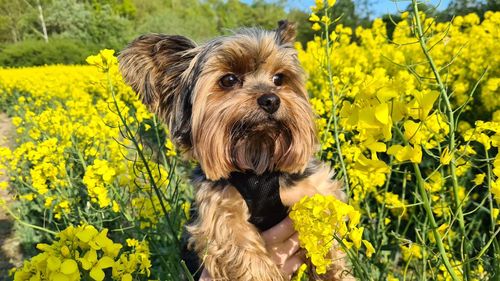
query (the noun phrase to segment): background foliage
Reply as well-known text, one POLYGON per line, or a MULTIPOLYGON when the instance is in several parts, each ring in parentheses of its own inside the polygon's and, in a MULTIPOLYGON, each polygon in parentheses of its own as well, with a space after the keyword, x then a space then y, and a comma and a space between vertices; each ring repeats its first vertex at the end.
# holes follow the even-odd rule
MULTIPOLYGON (((500 273, 499 211, 500 203, 500 145, 499 58, 500 13, 484 10, 497 7, 494 1, 474 2, 453 1, 450 6, 457 15, 475 8, 474 13, 447 19, 447 11, 438 13, 431 7, 415 2, 399 15, 371 21, 348 1, 315 1, 311 13, 284 10, 283 3, 225 1, 188 2, 124 1, 11 1, 2 3, 2 9, 57 7, 57 12, 73 11, 81 22, 47 13, 44 18, 49 42, 32 40, 44 34, 37 22, 36 9, 23 15, 5 39, 20 42, 4 44, 0 58, 15 65, 44 64, 44 58, 51 62, 82 62, 77 49, 89 52, 108 44, 122 46, 127 36, 135 36, 131 30, 185 33, 201 40, 238 26, 258 24, 268 28, 275 27, 275 18, 259 17, 268 11, 280 18, 284 15, 296 16, 303 28, 296 46, 300 60, 308 75, 307 87, 315 114, 321 146, 317 156, 333 165, 349 196, 349 205, 318 197, 294 206, 294 219, 306 248, 323 269, 329 261, 321 256, 331 245, 330 233, 335 230, 339 243, 348 254, 356 276, 361 280, 498 280, 500 273)), ((187 181, 192 165, 181 161, 168 138, 166 129, 146 109, 118 72, 114 51, 105 49, 85 60, 90 66, 53 66, 0 69, 0 110, 9 113, 16 128, 16 147, 0 149, 0 167, 5 169, 11 181, 0 188, 9 188, 15 200, 14 204, 5 208, 17 221, 18 232, 27 258, 23 266, 16 270, 17 281, 32 278, 80 280, 191 280, 180 258, 183 224, 189 219, 192 191, 187 181)))
MULTIPOLYGON (((311 23, 306 22, 310 14, 300 9, 290 9, 286 0, 267 1, 263 0, 246 1, 232 0, 150 0, 146 1, 134 0, 0 0, 0 66, 19 66, 64 63, 82 63, 87 56, 98 50, 106 48, 120 50, 134 38, 142 34, 153 32, 172 34, 181 34, 200 42, 217 35, 226 34, 232 29, 244 26, 260 26, 267 29, 275 28, 277 20, 286 18, 299 23, 298 41, 304 44, 312 39, 314 31, 310 29, 311 23), (60 59, 57 50, 66 46, 69 54, 60 59)), ((374 18, 370 10, 373 0, 339 0, 331 17, 346 26, 353 28, 360 25, 367 27, 374 18)), ((454 0, 441 13, 429 5, 421 8, 439 21, 449 21, 453 15, 463 15, 473 11, 480 16, 487 10, 499 10, 499 0, 478 1, 454 0)), ((390 30, 394 28, 393 21, 398 21, 399 15, 386 15, 382 17, 390 30)), ((400 6, 408 5, 405 1, 400 6)))

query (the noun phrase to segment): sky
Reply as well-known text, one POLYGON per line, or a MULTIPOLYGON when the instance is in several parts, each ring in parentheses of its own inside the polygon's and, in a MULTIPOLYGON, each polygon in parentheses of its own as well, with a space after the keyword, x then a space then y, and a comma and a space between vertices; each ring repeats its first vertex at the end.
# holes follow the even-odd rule
MULTIPOLYGON (((397 13, 399 7, 399 10, 403 10, 412 2, 409 0, 396 0, 396 2, 393 0, 368 0, 371 4, 371 10, 374 17, 379 17, 385 14, 390 13, 397 13)), ((314 0, 288 0, 288 4, 290 7, 299 8, 306 11, 309 11, 309 6, 313 5, 314 0)), ((421 1, 429 5, 438 5, 438 10, 442 10, 446 8, 450 2, 450 0, 425 0, 421 1)))

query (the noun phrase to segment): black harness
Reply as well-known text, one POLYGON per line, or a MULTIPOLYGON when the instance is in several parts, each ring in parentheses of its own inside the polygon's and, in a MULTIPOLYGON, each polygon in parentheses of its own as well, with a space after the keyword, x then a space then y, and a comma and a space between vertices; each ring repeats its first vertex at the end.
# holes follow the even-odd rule
POLYGON ((288 208, 283 205, 281 201, 279 189, 281 172, 267 172, 261 175, 257 175, 252 172, 245 173, 239 172, 233 172, 227 181, 237 189, 247 204, 250 214, 249 222, 256 226, 260 231, 264 231, 279 223, 281 221, 288 215, 288 208))
MULTIPOLYGON (((222 188, 230 184, 236 188, 245 201, 249 210, 250 214, 249 222, 256 226, 262 232, 272 227, 282 221, 288 214, 288 208, 282 204, 279 190, 281 181, 286 186, 290 186, 310 175, 313 170, 308 167, 302 174, 291 174, 279 172, 265 172, 264 174, 258 175, 252 172, 231 172, 229 179, 222 179, 214 182, 213 188, 222 188)), ((194 274, 195 281, 199 279, 201 273, 198 269, 200 268, 200 261, 196 254, 187 248, 188 233, 185 230, 182 236, 182 245, 181 255, 187 266, 190 272, 194 274)), ((194 185, 208 180, 199 166, 193 172, 192 181, 194 185)), ((191 222, 197 217, 197 209, 195 205, 191 210, 191 222)))
MULTIPOLYGON (((265 231, 283 220, 288 215, 288 208, 282 204, 279 192, 280 186, 280 179, 286 183, 290 184, 295 178, 287 174, 280 172, 268 172, 258 175, 253 172, 232 172, 228 179, 221 179, 213 182, 213 188, 222 188, 230 184, 236 188, 246 202, 250 215, 249 222, 256 226, 261 231, 265 231)), ((199 166, 193 172, 192 180, 195 185, 208 180, 199 166)))

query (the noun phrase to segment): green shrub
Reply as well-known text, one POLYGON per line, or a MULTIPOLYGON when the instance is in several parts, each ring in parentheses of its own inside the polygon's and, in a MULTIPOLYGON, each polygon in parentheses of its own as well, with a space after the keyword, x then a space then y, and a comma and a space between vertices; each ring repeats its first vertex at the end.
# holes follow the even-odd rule
POLYGON ((0 49, 0 66, 7 67, 32 66, 37 66, 49 64, 80 64, 84 63, 86 57, 91 54, 96 50, 96 46, 89 46, 77 41, 68 39, 52 39, 47 43, 37 40, 28 40, 18 43, 3 46, 0 49))

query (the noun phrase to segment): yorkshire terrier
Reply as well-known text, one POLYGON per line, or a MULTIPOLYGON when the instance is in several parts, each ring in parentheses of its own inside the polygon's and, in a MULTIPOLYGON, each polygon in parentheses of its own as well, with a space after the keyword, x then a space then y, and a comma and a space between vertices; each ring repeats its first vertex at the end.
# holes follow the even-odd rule
MULTIPOLYGON (((269 256, 260 233, 279 222, 287 216, 289 208, 303 197, 316 194, 333 195, 340 199, 346 200, 339 183, 331 180, 332 174, 330 168, 314 159, 317 141, 313 114, 305 87, 305 76, 293 45, 296 32, 294 24, 280 20, 277 30, 269 31, 253 28, 241 29, 232 35, 219 37, 199 46, 186 37, 156 34, 144 35, 134 40, 119 56, 120 68, 125 80, 141 97, 144 103, 165 122, 169 129, 171 139, 187 158, 195 159, 199 164, 199 170, 194 179, 198 212, 196 220, 188 227, 191 245, 214 280, 249 281, 283 281, 285 277, 269 256)), ((338 250, 332 250, 332 257, 335 261, 326 275, 311 274, 315 280, 351 280, 343 255, 338 250)))

